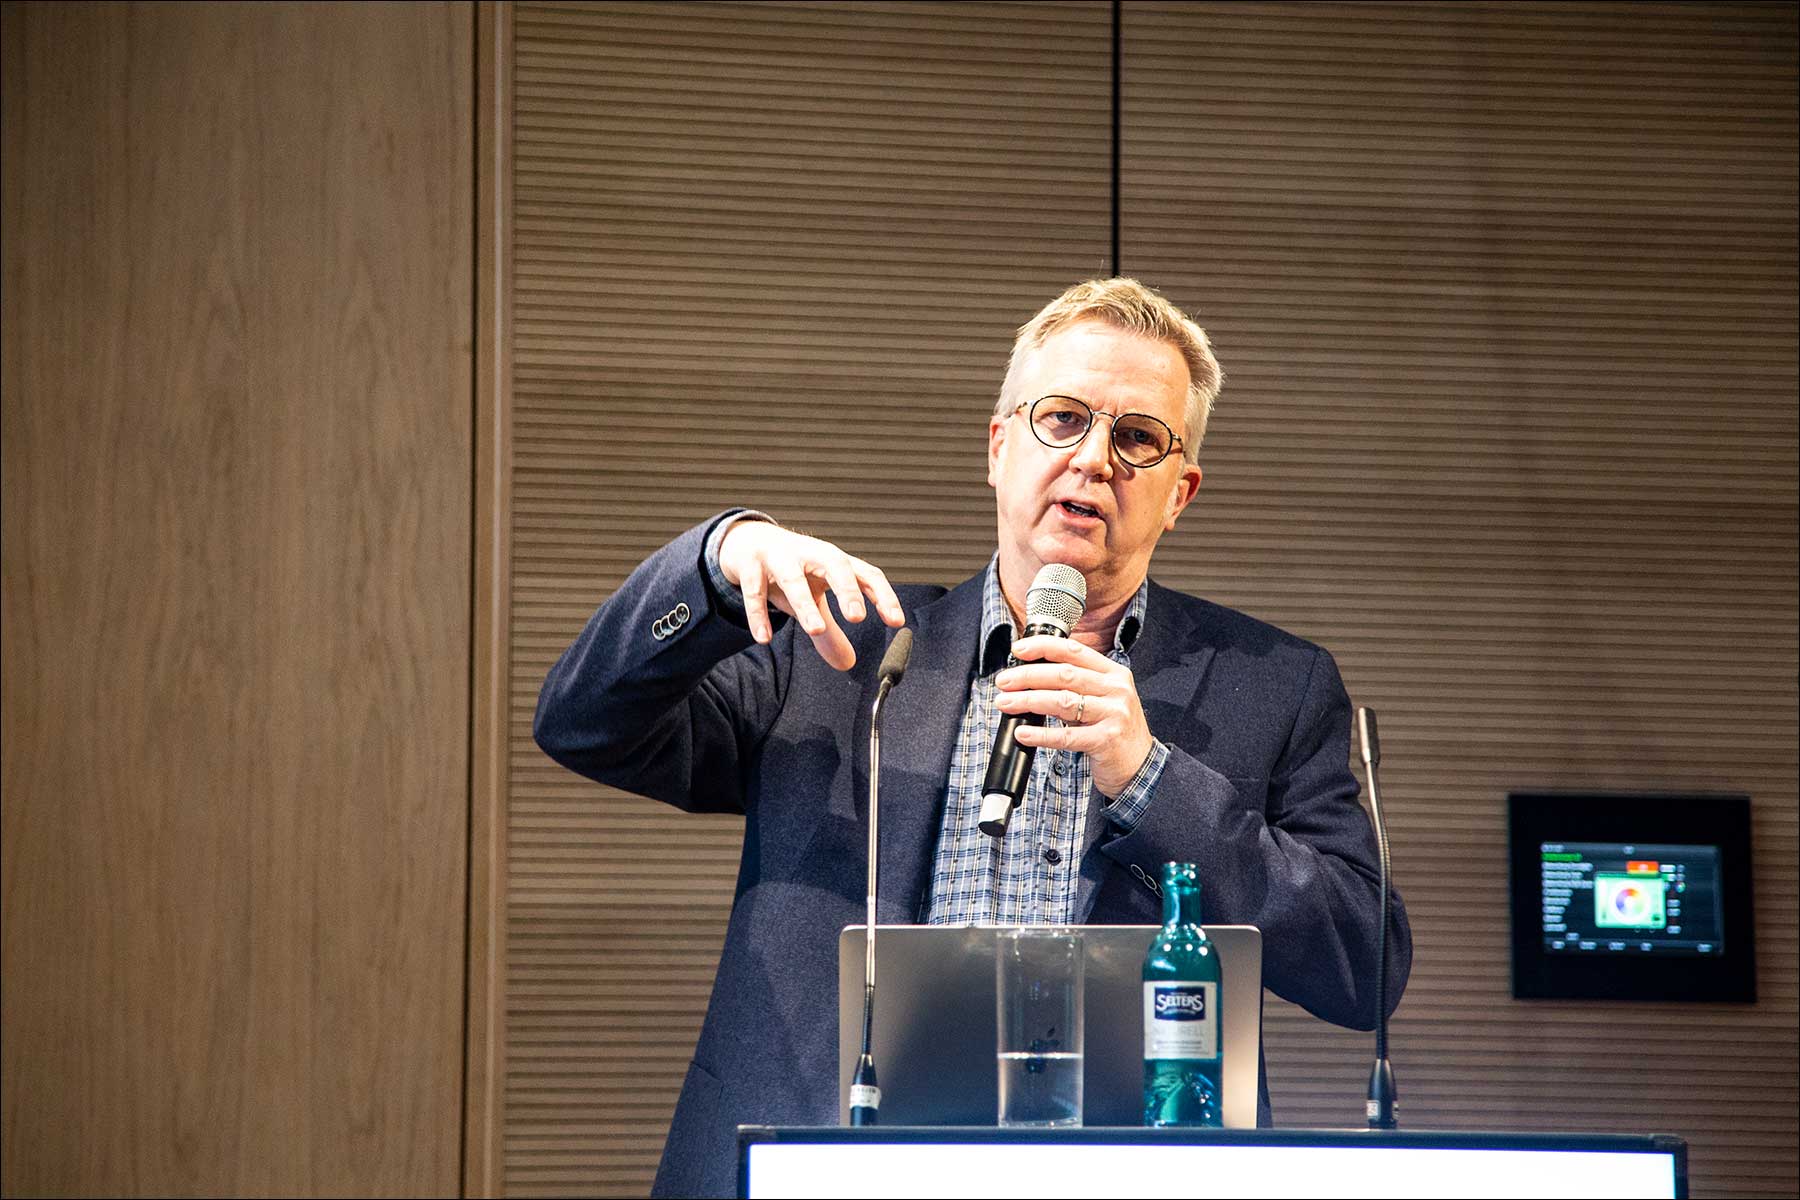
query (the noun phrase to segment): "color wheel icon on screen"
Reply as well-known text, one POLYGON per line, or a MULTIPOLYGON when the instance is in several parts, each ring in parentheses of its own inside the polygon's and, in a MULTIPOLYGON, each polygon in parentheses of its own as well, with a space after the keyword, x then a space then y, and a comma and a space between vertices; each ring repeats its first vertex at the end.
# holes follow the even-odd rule
POLYGON ((1663 929, 1666 923, 1665 906, 1666 881, 1654 876, 1600 873, 1595 876, 1595 924, 1602 928, 1663 929))

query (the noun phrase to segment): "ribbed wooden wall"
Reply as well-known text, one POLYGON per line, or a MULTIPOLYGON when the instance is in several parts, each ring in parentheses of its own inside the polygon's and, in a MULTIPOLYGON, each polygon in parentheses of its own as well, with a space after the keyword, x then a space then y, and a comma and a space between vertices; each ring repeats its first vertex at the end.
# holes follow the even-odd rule
MULTIPOLYGON (((1416 966, 1392 1036, 1406 1124, 1413 1127, 1665 1131, 1689 1138, 1695 1195, 1793 1194, 1796 1184, 1796 238, 1795 16, 1792 6, 1127 4, 1124 15, 1122 256, 1207 324, 1230 379, 1205 451, 1202 499, 1155 563, 1163 580, 1254 612, 1333 647, 1354 697, 1381 713, 1394 863, 1415 925, 1416 966), (1518 786, 1741 790, 1754 797, 1760 996, 1755 1006, 1519 1002, 1510 999, 1504 795, 1518 786)), ((1277 1120, 1298 1125, 1351 1121, 1366 1079, 1369 1036, 1341 1033, 1271 998, 1265 1030, 1277 1120)))
POLYGON ((549 763, 529 740, 531 710, 545 670, 599 601, 671 534, 730 504, 751 504, 858 549, 903 579, 962 577, 992 554, 994 512, 984 480, 985 423, 1020 312, 1072 280, 1107 270, 1110 197, 1110 9, 1105 5, 940 4, 518 4, 516 18, 514 645, 505 1186, 510 1194, 641 1194, 648 1187, 711 985, 741 842, 741 819, 689 818, 589 784, 549 763))
MULTIPOLYGON (((1697 1194, 1791 1193, 1795 1185, 1796 848, 1794 31, 1791 7, 1167 5, 1124 6, 1123 266, 1183 302, 1214 332, 1228 374, 1198 506, 1158 554, 1158 578, 1290 626, 1336 649, 1356 698, 1382 712, 1397 869, 1415 919, 1419 962, 1394 1035, 1406 1122, 1415 1126, 1662 1130, 1690 1137, 1697 1194), (1503 802, 1517 784, 1737 788, 1756 797, 1762 1000, 1754 1007, 1525 1004, 1508 999, 1503 802)), ((652 547, 728 503, 751 503, 848 545, 903 578, 952 582, 981 565, 994 544, 980 438, 1013 327, 1069 281, 1108 272, 1111 6, 868 3, 516 6, 512 729, 504 1181, 510 1194, 637 1193, 646 1189, 710 985, 742 824, 671 814, 560 772, 530 745, 529 716, 543 672, 592 609, 652 547)), ((1358 1118, 1369 1042, 1270 1002, 1268 1034, 1278 1120, 1337 1125, 1358 1118)))

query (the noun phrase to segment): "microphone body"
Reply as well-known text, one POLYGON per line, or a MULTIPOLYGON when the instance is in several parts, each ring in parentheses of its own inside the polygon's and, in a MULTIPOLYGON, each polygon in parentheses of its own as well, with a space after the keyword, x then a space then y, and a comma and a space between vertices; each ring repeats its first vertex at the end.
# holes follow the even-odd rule
MULTIPOLYGON (((982 788, 983 800, 981 828, 994 837, 1003 834, 1012 809, 1022 800, 1034 760, 1035 747, 1020 745, 1016 739, 1016 730, 1021 724, 1042 726, 1045 718, 1037 713, 1013 713, 1001 715, 982 788), (988 828, 990 822, 997 823, 997 828, 988 828)), ((1048 624, 1027 626, 1025 636, 1049 635, 1067 637, 1067 630, 1048 624)), ((1007 667, 1020 666, 1020 660, 1009 655, 1007 667)))
POLYGON ((913 631, 903 627, 895 636, 880 664, 877 692, 871 711, 868 820, 869 824, 865 948, 865 986, 861 1051, 850 1088, 849 1116, 852 1127, 877 1125, 880 1093, 872 1051, 872 1031, 875 990, 875 943, 879 829, 880 728, 884 702, 904 673, 911 652, 913 631))
MULTIPOLYGON (((1021 724, 1041 726, 1045 718, 1038 713, 1003 714, 997 729, 983 786, 979 826, 982 832, 996 838, 1004 835, 1012 812, 1023 799, 1034 760, 1035 748, 1018 744, 1015 733, 1021 724)), ((1027 595, 1025 636, 1051 635, 1067 638, 1085 609, 1086 582, 1077 570, 1062 564, 1049 564, 1040 569, 1027 595)), ((1007 667, 1020 666, 1018 658, 1009 655, 1007 667)))

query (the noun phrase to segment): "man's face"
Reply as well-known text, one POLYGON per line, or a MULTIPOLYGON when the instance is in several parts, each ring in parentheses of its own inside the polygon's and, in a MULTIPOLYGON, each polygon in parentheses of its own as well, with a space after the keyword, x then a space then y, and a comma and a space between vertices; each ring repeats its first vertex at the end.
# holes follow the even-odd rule
MULTIPOLYGON (((1152 468, 1133 468, 1118 458, 1111 448, 1112 421, 1097 415, 1088 435, 1076 446, 1056 450, 1039 442, 1028 426, 1028 409, 990 422, 988 483, 996 490, 1002 580, 1017 603, 1040 567, 1051 562, 1069 564, 1087 576, 1091 608, 1128 599, 1145 577, 1155 544, 1197 492, 1202 474, 1176 451, 1152 468)), ((1190 374, 1177 348, 1117 329, 1101 320, 1084 320, 1056 332, 1021 365, 1017 398, 1028 402, 1049 393, 1082 399, 1098 414, 1146 413, 1162 420, 1185 439, 1185 400, 1190 374)))

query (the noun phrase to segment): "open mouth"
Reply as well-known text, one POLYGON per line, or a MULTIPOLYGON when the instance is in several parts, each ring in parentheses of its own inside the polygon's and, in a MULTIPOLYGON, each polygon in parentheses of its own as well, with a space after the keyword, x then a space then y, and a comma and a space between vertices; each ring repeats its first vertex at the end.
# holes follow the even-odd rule
POLYGON ((1093 519, 1100 517, 1098 510, 1075 502, 1063 501, 1058 504, 1065 512, 1078 517, 1093 519))

